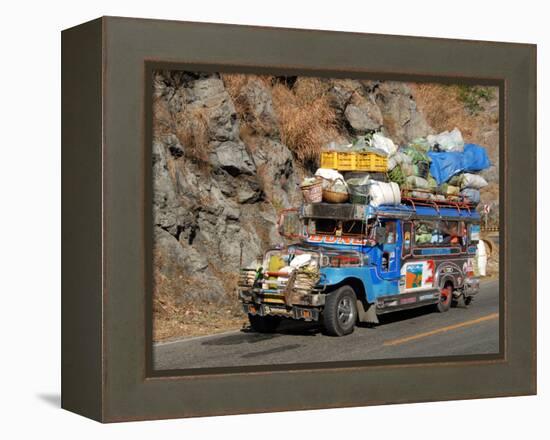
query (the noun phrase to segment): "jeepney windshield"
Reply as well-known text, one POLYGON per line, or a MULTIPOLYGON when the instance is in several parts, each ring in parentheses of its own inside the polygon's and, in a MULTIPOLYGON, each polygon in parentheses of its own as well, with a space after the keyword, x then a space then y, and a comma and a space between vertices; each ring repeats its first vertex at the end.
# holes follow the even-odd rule
POLYGON ((307 230, 309 235, 326 235, 343 236, 358 237, 367 235, 368 228, 363 220, 352 220, 324 219, 317 218, 319 219, 307 219, 307 230))

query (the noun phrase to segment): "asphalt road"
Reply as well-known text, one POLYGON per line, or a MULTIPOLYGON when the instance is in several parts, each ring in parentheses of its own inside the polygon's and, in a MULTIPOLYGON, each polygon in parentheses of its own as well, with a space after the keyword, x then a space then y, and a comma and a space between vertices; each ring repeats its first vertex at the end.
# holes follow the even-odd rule
POLYGON ((256 365, 270 365, 300 363, 443 356, 499 353, 498 313, 499 309, 498 280, 483 281, 479 294, 467 308, 453 308, 445 313, 436 313, 427 308, 392 313, 382 316, 381 324, 374 327, 357 326, 353 334, 343 337, 331 337, 323 334, 319 325, 292 321, 276 334, 260 334, 247 330, 234 331, 215 335, 191 338, 155 344, 153 351, 155 370, 161 370, 256 365))

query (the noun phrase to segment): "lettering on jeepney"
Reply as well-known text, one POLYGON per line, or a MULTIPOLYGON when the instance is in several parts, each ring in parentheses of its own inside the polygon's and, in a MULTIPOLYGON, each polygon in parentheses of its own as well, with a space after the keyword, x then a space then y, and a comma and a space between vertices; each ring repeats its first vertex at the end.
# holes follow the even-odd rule
POLYGON ((306 239, 310 242, 332 244, 355 245, 367 245, 367 239, 364 239, 349 237, 323 236, 319 235, 311 235, 306 239))

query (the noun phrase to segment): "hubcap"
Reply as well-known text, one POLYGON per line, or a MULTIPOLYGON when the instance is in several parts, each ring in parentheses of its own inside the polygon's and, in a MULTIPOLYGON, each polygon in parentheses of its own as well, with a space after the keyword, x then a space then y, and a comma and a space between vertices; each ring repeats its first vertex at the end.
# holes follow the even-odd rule
POLYGON ((441 289, 441 297, 440 302, 444 304, 446 304, 450 299, 452 294, 451 293, 451 289, 448 287, 441 289))
POLYGON ((350 297, 345 297, 340 300, 337 308, 338 318, 340 324, 345 325, 349 323, 352 318, 353 314, 352 303, 350 297))

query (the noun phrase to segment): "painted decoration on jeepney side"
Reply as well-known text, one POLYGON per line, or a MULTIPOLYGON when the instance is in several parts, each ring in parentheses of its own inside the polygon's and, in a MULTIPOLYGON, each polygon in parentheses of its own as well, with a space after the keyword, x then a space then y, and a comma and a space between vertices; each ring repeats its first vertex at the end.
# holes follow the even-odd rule
POLYGON ((402 275, 405 279, 404 288, 406 290, 429 288, 433 287, 434 275, 434 266, 435 268, 434 260, 427 260, 421 261, 407 263, 403 266, 402 275))
POLYGON ((352 237, 339 237, 332 235, 310 235, 307 239, 307 241, 314 243, 336 244, 349 245, 365 245, 369 242, 367 239, 363 239, 352 237))
POLYGON ((423 264, 411 264, 407 267, 406 274, 406 288, 409 289, 414 288, 418 288, 422 286, 423 264))

